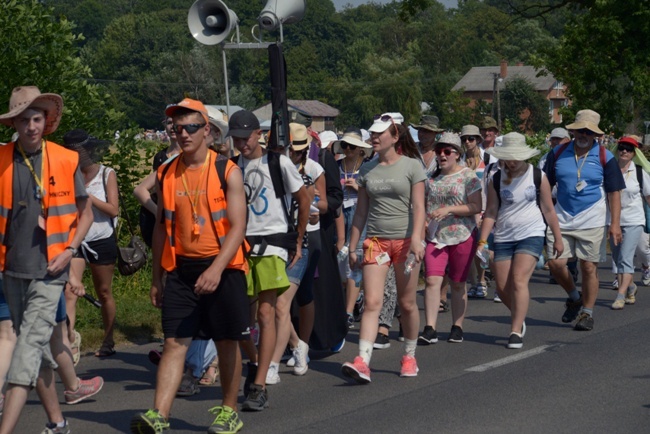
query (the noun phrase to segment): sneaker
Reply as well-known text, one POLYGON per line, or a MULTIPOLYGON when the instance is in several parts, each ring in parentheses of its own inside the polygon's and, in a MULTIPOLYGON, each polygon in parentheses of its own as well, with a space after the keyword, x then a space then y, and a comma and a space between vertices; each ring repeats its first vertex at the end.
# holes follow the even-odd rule
POLYGON ((455 325, 451 327, 451 331, 448 338, 448 342, 455 343, 459 343, 463 342, 463 331, 461 327, 455 325))
POLYGON ((569 297, 565 304, 566 309, 562 317, 562 323, 569 323, 576 319, 580 310, 582 306, 582 297, 575 301, 572 301, 569 297))
POLYGON ((342 365, 341 370, 344 376, 351 378, 355 381, 360 384, 367 384, 371 382, 370 375, 370 370, 367 364, 363 360, 361 356, 357 356, 352 363, 347 362, 342 365))
POLYGON ((276 365, 272 363, 272 365, 271 363, 267 372, 266 381, 265 380, 266 385, 274 385, 280 383, 281 380, 279 374, 278 369, 279 371, 279 365, 276 365))
POLYGON ((243 423, 235 410, 227 406, 217 406, 208 410, 208 412, 216 416, 216 418, 208 429, 208 434, 227 433, 236 433, 243 427, 243 423))
POLYGON ((578 331, 590 331, 593 329, 594 321, 591 315, 584 312, 581 312, 578 317, 574 329, 578 331))
POLYGON ((57 424, 53 423, 47 423, 45 428, 42 432, 41 434, 70 434, 71 432, 68 422, 64 419, 65 423, 63 427, 58 427, 57 424))
POLYGON ((375 341, 373 345, 374 350, 375 349, 386 349, 390 347, 390 341, 388 336, 384 334, 380 333, 378 333, 375 341))
MULTIPOLYGON (((345 339, 344 337, 341 341, 331 348, 330 349, 331 352, 336 353, 340 352, 343 348, 345 345, 345 339)), ((307 361, 309 361, 309 359, 307 356, 307 361)))
POLYGON ((467 294, 468 298, 474 298, 476 297, 476 293, 477 289, 476 286, 472 286, 468 289, 467 294))
POLYGON ((418 345, 425 345, 434 344, 438 342, 438 338, 436 330, 432 326, 426 325, 418 337, 418 345))
POLYGON ((523 347, 523 340, 522 336, 517 333, 513 332, 509 335, 509 340, 507 346, 508 349, 519 349, 523 347))
POLYGON ((160 351, 156 350, 151 350, 148 354, 148 358, 150 362, 157 366, 158 366, 162 357, 162 353, 160 351))
POLYGON ((496 293, 496 289, 495 291, 493 301, 496 303, 502 303, 502 301, 499 296, 497 292, 496 293))
POLYGON ((307 355, 309 351, 309 347, 307 343, 306 343, 299 339, 298 347, 292 349, 293 351, 295 362, 293 369, 295 375, 301 376, 305 374, 308 370, 307 355))
POLYGON ((615 290, 619 288, 619 283, 617 278, 615 278, 612 283, 611 285, 613 290, 614 289, 615 290))
POLYGON ((625 299, 625 304, 635 304, 636 301, 637 285, 633 283, 627 288, 625 299))
POLYGON ((626 303, 625 300, 625 298, 616 298, 614 302, 612 303, 611 308, 613 310, 619 310, 623 309, 626 303))
POLYGON ((79 386, 76 391, 64 391, 64 397, 67 404, 75 404, 80 402, 83 400, 93 396, 99 392, 102 388, 104 384, 103 377, 97 376, 88 380, 83 380, 79 379, 79 386))
POLYGON ((353 314, 348 314, 347 319, 348 330, 349 329, 354 329, 355 320, 353 314))
POLYGON ((403 331, 401 323, 399 325, 398 341, 400 342, 404 342, 405 340, 403 333, 403 331))
POLYGON ((261 386, 256 384, 252 384, 249 389, 249 392, 245 400, 242 405, 242 411, 261 411, 265 408, 269 408, 268 397, 268 393, 266 389, 261 386))
POLYGON ((487 295, 487 286, 484 284, 480 284, 476 286, 475 298, 485 298, 487 295))
MULTIPOLYGON (((288 367, 294 367, 296 362, 296 360, 294 356, 293 355, 287 360, 286 365, 288 367)), ((306 359, 308 364, 310 361, 310 359, 308 355, 307 354, 307 358, 306 359)))
POLYGON ((642 282, 644 286, 650 286, 650 267, 646 268, 643 267, 642 270, 642 282))
POLYGON ((400 377, 416 377, 419 371, 415 357, 409 355, 405 355, 402 357, 401 364, 400 377))
POLYGON ((254 383, 257 372, 258 366, 252 362, 248 362, 247 365, 247 373, 245 381, 243 390, 244 394, 244 397, 248 395, 250 391, 250 386, 254 383))
POLYGON ((176 393, 176 396, 181 397, 188 397, 200 393, 200 389, 195 378, 192 375, 184 374, 181 383, 176 393))
POLYGON ((170 425, 166 418, 164 418, 157 410, 151 409, 144 413, 137 413, 131 420, 130 425, 130 429, 133 434, 158 434, 170 430, 170 425))

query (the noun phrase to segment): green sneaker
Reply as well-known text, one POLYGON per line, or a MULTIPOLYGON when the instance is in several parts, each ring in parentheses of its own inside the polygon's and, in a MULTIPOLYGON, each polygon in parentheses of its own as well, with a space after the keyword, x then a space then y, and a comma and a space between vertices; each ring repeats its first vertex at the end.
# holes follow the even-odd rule
POLYGON ((159 434, 170 429, 170 424, 157 410, 151 409, 144 413, 137 413, 131 420, 130 427, 132 434, 159 434))
POLYGON ((243 423, 240 419, 237 412, 231 408, 226 406, 218 406, 207 410, 212 414, 216 415, 216 418, 208 430, 208 434, 233 434, 239 431, 243 427, 243 423))

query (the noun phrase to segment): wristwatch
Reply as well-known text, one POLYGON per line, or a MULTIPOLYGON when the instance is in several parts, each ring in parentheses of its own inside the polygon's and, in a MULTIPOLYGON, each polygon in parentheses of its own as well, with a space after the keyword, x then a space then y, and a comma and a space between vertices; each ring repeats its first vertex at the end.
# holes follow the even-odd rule
POLYGON ((72 256, 76 256, 79 249, 72 246, 68 246, 67 245, 66 250, 70 250, 72 252, 72 256))

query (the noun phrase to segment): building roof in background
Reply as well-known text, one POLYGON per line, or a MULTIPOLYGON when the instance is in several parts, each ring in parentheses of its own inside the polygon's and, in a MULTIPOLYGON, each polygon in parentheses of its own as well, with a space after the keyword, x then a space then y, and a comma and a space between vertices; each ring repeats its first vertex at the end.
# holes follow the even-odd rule
MULTIPOLYGON (((482 66, 471 68, 465 75, 452 89, 454 92, 463 88, 469 92, 492 92, 494 84, 494 73, 500 74, 501 66, 482 66)), ((556 80, 552 74, 548 73, 548 75, 538 77, 537 75, 540 70, 528 65, 520 66, 507 66, 507 75, 503 83, 499 84, 502 89, 505 82, 516 77, 520 77, 529 81, 537 91, 548 91, 555 84, 556 80)))
POLYGON ((288 108, 314 117, 337 117, 341 112, 337 109, 317 100, 295 100, 289 99, 287 102, 288 108))

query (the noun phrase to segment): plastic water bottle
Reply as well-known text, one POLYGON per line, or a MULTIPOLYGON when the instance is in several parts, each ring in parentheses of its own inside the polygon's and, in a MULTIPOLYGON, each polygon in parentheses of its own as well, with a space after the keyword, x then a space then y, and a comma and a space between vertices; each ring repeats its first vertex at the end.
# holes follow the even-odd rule
POLYGON ((338 262, 342 262, 346 260, 348 256, 349 252, 349 247, 347 243, 346 243, 337 254, 337 258, 338 262))
POLYGON ((318 204, 319 200, 320 200, 319 196, 315 196, 313 201, 311 205, 310 206, 310 212, 313 213, 319 213, 318 204))
MULTIPOLYGON (((406 275, 410 275, 416 263, 416 259, 414 254, 412 253, 414 252, 410 252, 405 262, 405 267, 404 274, 406 275)), ((426 244, 425 241, 422 241, 422 246, 426 248, 426 244)))
POLYGON ((482 269, 488 269, 489 267, 489 249, 487 244, 478 247, 476 252, 476 256, 480 259, 480 265, 482 269))

